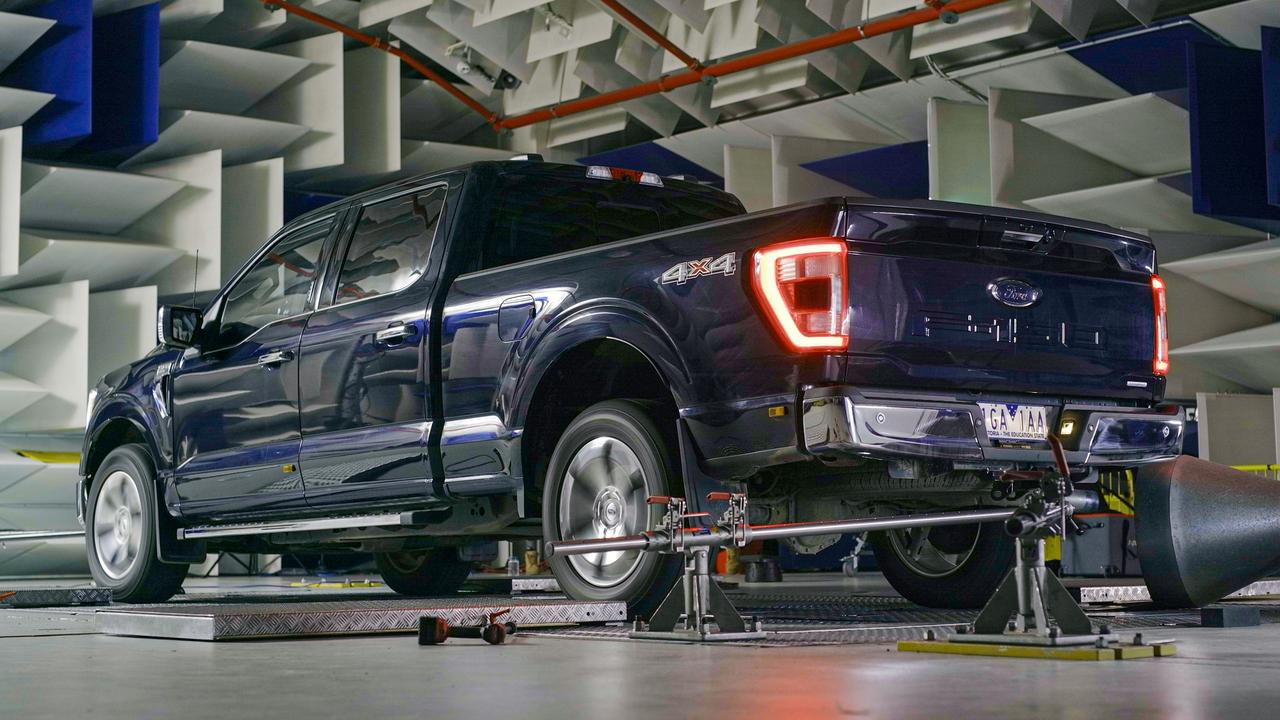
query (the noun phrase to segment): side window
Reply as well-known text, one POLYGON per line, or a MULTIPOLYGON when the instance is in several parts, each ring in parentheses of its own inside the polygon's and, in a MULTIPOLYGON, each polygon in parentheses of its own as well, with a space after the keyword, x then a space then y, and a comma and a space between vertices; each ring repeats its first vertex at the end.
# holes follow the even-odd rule
POLYGON ((243 275, 227 293, 221 320, 222 333, 227 340, 236 342, 271 322, 303 313, 309 310, 308 299, 318 269, 324 244, 332 225, 332 218, 305 226, 281 238, 243 275))
POLYGON ((366 206, 355 229, 340 271, 335 302, 339 304, 398 291, 414 283, 427 271, 433 239, 444 209, 447 189, 442 186, 427 189, 366 206))

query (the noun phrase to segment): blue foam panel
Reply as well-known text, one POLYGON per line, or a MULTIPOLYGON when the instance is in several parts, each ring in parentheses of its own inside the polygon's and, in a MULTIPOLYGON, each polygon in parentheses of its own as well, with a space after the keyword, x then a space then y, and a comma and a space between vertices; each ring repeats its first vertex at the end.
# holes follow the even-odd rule
POLYGON ((159 86, 160 40, 159 3, 154 3, 95 18, 93 30, 93 61, 92 84, 95 101, 92 108, 92 134, 74 150, 83 159, 116 165, 157 140, 159 128, 159 86))
POLYGON ((1186 71, 1187 46, 1192 43, 1222 44, 1199 24, 1184 18, 1136 33, 1129 31, 1092 38, 1084 44, 1072 44, 1065 46, 1071 56, 1113 82, 1131 94, 1139 94, 1184 88, 1187 84, 1186 71))
POLYGON ((308 211, 322 207, 336 201, 341 200, 345 196, 320 193, 286 190, 284 194, 284 219, 286 223, 308 211))
POLYGON ((802 167, 876 197, 901 199, 928 198, 928 164, 927 141, 917 141, 872 149, 803 164, 802 167))
POLYGON ((1268 185, 1262 75, 1262 53, 1241 48, 1197 44, 1190 46, 1187 62, 1193 209, 1197 212, 1272 232, 1280 231, 1280 208, 1267 202, 1268 185))
POLYGON ((688 175, 723 189, 723 177, 654 142, 647 142, 585 157, 578 158, 578 162, 584 165, 601 165, 656 173, 662 176, 679 175, 688 175))
POLYGON ((1280 28, 1262 27, 1262 45, 1261 43, 1264 117, 1264 134, 1267 180, 1267 198, 1270 204, 1280 206, 1280 28))
POLYGON ((47 156, 57 154, 90 133, 92 126, 91 106, 92 30, 93 18, 91 0, 50 0, 23 10, 23 14, 55 20, 56 24, 0 76, 1 85, 55 94, 54 98, 24 124, 24 144, 30 154, 47 156))

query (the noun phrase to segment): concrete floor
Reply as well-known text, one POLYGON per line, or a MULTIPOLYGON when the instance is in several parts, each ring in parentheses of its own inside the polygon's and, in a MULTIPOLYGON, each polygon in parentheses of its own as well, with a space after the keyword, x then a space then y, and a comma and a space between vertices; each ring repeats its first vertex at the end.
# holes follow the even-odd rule
MULTIPOLYGON (((687 717, 711 714, 734 718, 847 717, 926 718, 1127 717, 1270 717, 1280 699, 1280 624, 1247 629, 1174 628, 1146 633, 1151 637, 1177 637, 1178 657, 1106 663, 945 657, 900 653, 889 646, 768 647, 693 646, 525 636, 499 648, 461 640, 429 649, 408 635, 219 643, 126 638, 94 634, 91 614, 0 610, 0 717, 30 720, 41 718, 232 718, 237 717, 360 718, 578 718, 687 717)), ((226 579, 188 582, 188 592, 283 592, 288 579, 226 579)), ((883 581, 872 577, 849 580, 826 578, 804 584, 836 591, 874 588, 883 581)))

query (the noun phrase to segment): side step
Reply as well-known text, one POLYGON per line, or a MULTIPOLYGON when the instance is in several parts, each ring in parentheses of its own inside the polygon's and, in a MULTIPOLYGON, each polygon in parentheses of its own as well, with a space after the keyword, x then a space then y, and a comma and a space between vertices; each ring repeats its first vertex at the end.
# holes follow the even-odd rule
POLYGON ((392 513, 384 514, 330 517, 233 524, 219 524, 179 528, 177 532, 178 540, 193 540, 222 537, 344 529, 422 524, 418 517, 423 513, 392 513))

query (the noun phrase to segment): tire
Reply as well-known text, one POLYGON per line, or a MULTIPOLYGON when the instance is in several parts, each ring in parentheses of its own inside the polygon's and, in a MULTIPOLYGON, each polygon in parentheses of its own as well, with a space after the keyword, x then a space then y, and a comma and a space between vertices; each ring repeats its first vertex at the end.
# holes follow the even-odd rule
POLYGON ((164 563, 159 560, 156 545, 159 507, 153 464, 143 445, 129 444, 117 448, 107 455, 95 474, 86 503, 86 546, 90 570, 96 585, 112 590, 113 601, 129 603, 163 602, 178 593, 189 569, 189 565, 164 563))
MULTIPOLYGON (((543 496, 544 540, 549 541, 630 535, 658 527, 665 509, 645 504, 648 495, 683 495, 683 485, 676 463, 678 453, 671 438, 654 421, 656 405, 632 400, 613 400, 594 404, 576 417, 558 440, 547 467, 543 496)), ((625 601, 632 617, 650 617, 683 570, 682 558, 677 555, 635 551, 574 556, 553 556, 549 563, 562 589, 571 597, 583 601, 625 601)))
POLYGON ((444 547, 418 551, 375 553, 375 563, 385 583, 398 594, 409 596, 446 596, 455 594, 467 579, 473 563, 459 559, 456 549, 444 547))
POLYGON ((1005 533, 999 522, 970 525, 930 528, 917 558, 911 558, 912 531, 891 531, 875 533, 870 537, 879 567, 891 586, 909 601, 926 607, 956 609, 982 608, 986 604, 1013 566, 1016 543, 1014 539, 1005 533))

